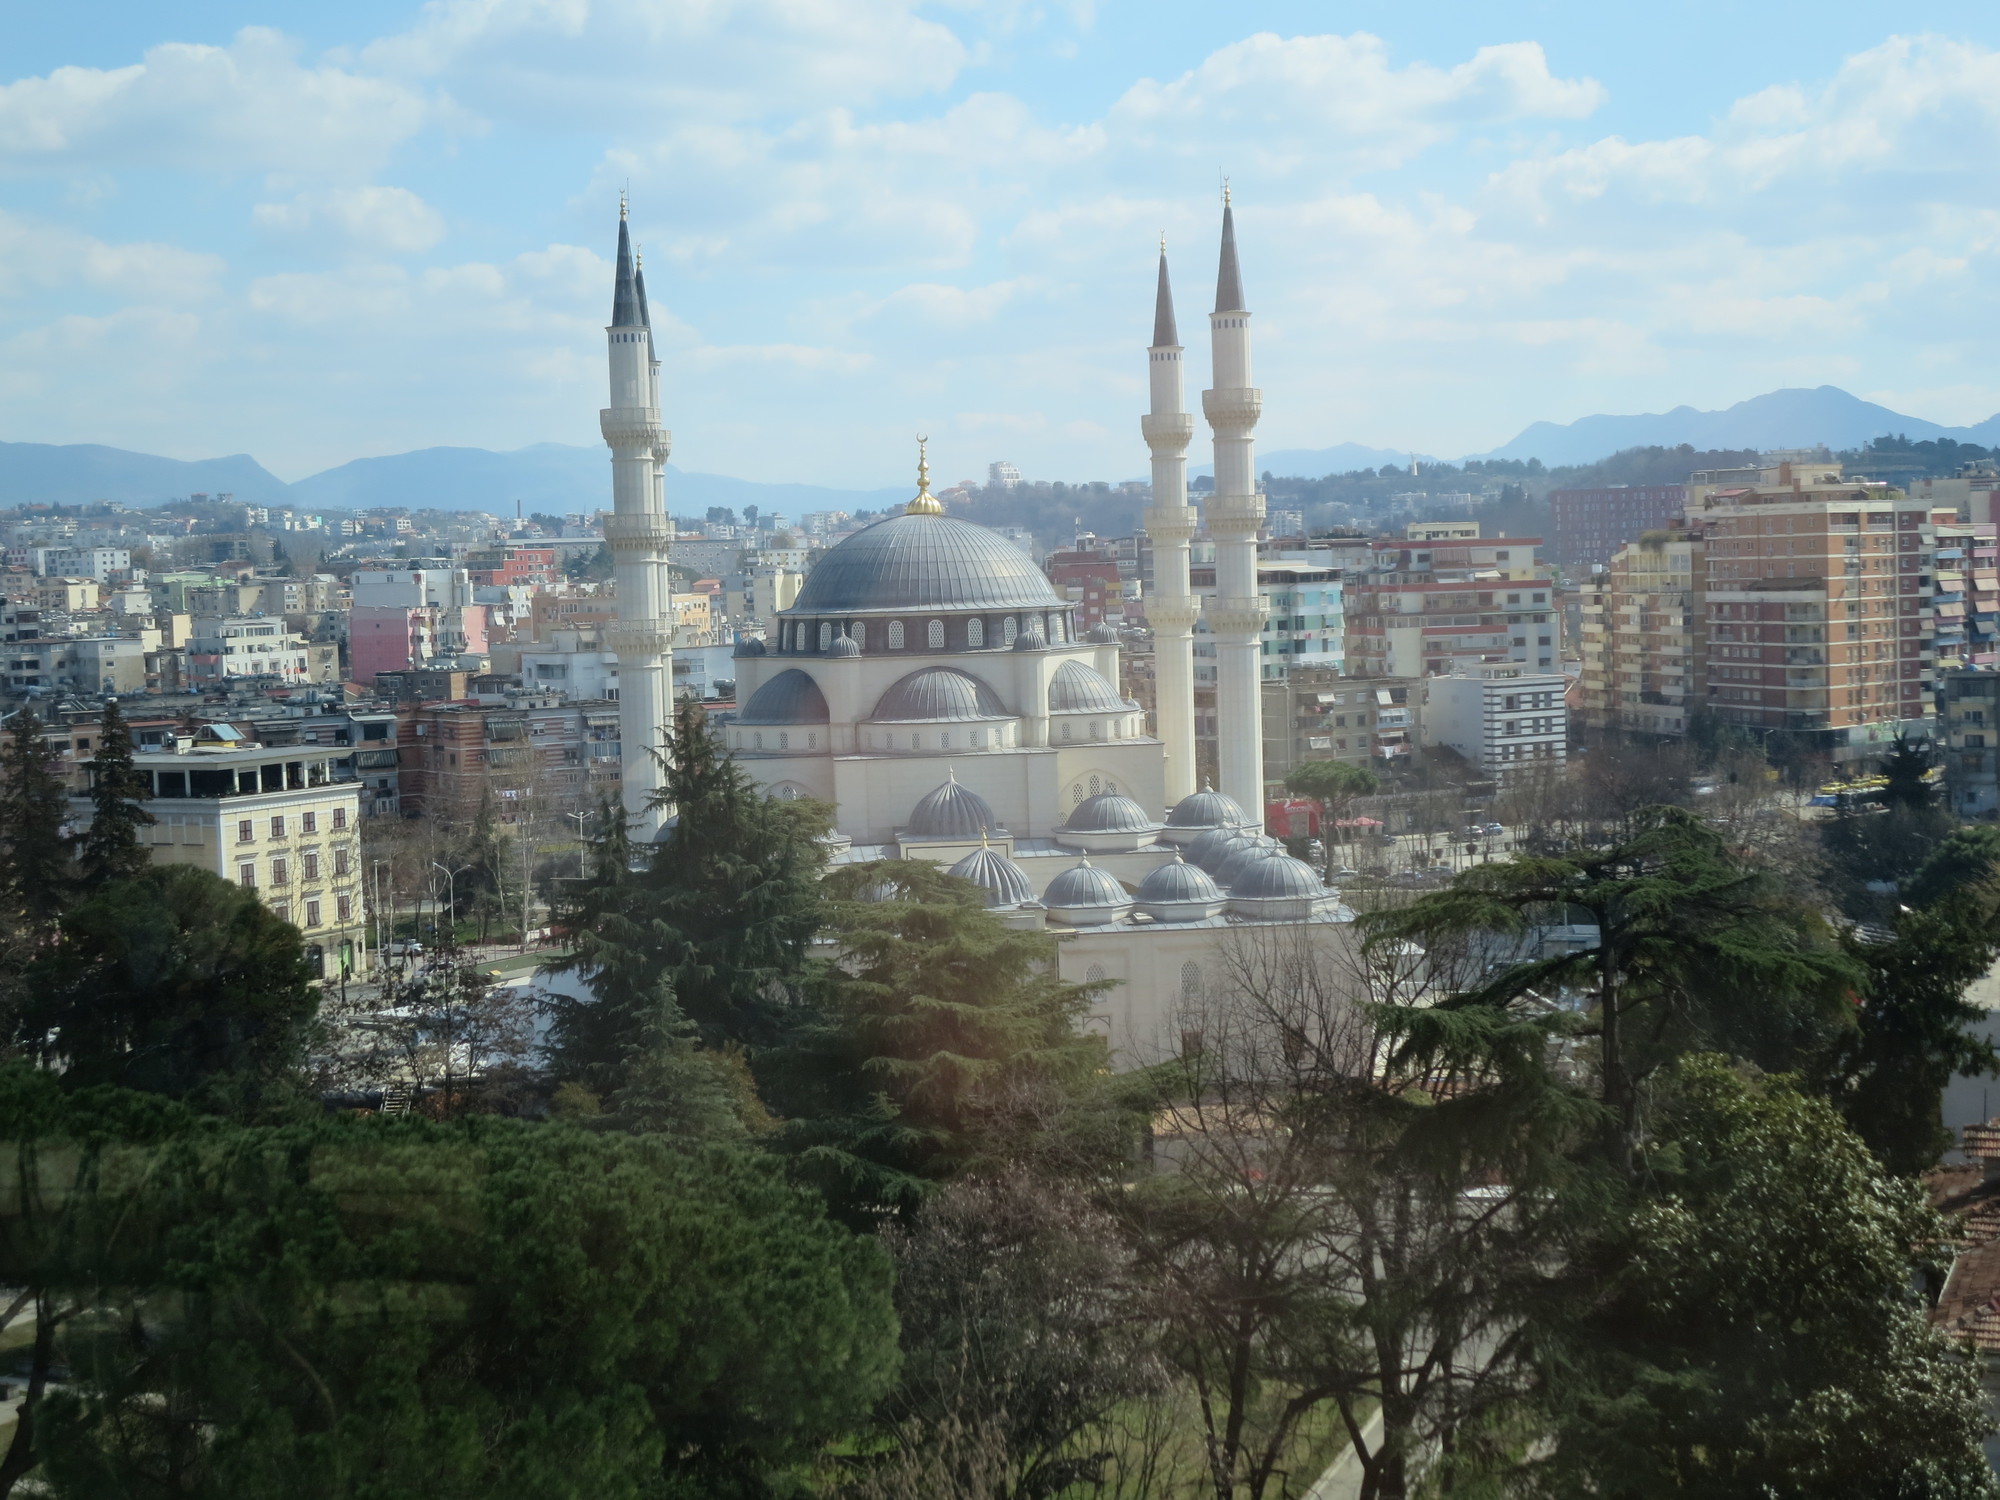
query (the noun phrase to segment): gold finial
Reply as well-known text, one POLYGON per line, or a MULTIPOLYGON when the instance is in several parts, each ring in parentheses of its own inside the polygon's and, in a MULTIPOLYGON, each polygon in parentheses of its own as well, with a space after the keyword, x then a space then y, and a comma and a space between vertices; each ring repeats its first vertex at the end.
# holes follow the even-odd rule
POLYGON ((1164 230, 1162 230, 1159 237, 1159 243, 1160 253, 1163 257, 1166 252, 1166 236, 1164 230))
POLYGON ((1223 179, 1222 190, 1222 196, 1225 206, 1229 205, 1231 201, 1230 184, 1229 179, 1226 175, 1223 179))
POLYGON ((920 458, 918 467, 919 493, 906 505, 906 515, 941 515, 945 512, 942 504, 928 491, 929 473, 927 458, 927 436, 919 435, 920 458))
POLYGON ((621 189, 620 200, 620 216, 621 222, 628 218, 628 189, 621 189))

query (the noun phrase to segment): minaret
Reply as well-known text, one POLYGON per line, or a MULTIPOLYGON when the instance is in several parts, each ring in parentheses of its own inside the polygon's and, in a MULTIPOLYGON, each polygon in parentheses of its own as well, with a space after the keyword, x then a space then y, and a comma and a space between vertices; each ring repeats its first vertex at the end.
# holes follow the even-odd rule
POLYGON ((1250 314, 1244 307, 1229 194, 1225 186, 1217 296, 1211 320, 1213 388, 1203 392, 1203 405, 1214 439, 1214 490, 1206 508, 1207 527, 1216 544, 1216 590, 1204 609, 1216 642, 1219 787, 1261 825, 1264 803, 1261 703, 1261 633, 1267 618, 1257 575, 1257 538, 1265 516, 1265 498, 1258 492, 1252 433, 1261 411, 1261 392, 1251 385, 1250 314))
POLYGON ((672 703, 671 655, 674 626, 668 563, 673 532, 664 509, 663 470, 671 439, 660 423, 658 378, 643 280, 632 255, 625 204, 621 200, 613 315, 607 330, 611 405, 600 413, 601 432, 612 453, 614 513, 604 519, 605 542, 613 554, 618 616, 607 635, 619 662, 622 798, 635 838, 651 839, 662 815, 649 804, 663 783, 659 760, 672 703))
POLYGON ((1156 710, 1157 733, 1166 746, 1166 800, 1169 808, 1196 790, 1193 671, 1193 628, 1200 608, 1190 582, 1189 544, 1195 528, 1195 513, 1187 501, 1186 451, 1194 430, 1194 418, 1184 408, 1183 349, 1178 340, 1163 235, 1159 260, 1154 333, 1149 353, 1150 410, 1142 419, 1142 433, 1151 451, 1153 499, 1143 521, 1152 544, 1153 590, 1144 607, 1155 636, 1156 710))

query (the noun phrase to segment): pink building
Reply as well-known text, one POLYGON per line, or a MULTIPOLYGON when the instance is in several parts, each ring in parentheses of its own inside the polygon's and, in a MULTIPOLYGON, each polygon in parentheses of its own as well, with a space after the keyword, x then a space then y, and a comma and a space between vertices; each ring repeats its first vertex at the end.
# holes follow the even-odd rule
POLYGON ((379 673, 425 667, 438 658, 485 654, 489 648, 487 612, 484 606, 470 605, 458 607, 361 605, 351 609, 349 621, 349 657, 351 679, 362 684, 373 683, 379 673))

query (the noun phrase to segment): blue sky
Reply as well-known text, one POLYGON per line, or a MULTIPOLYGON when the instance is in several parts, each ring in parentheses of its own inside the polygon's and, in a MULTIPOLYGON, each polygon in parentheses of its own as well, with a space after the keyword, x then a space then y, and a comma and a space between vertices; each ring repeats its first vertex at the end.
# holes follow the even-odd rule
POLYGON ((1138 430, 1156 236, 1168 234, 1193 387, 1203 384, 1220 174, 1233 180, 1270 449, 1351 441, 1451 455, 1498 445, 1530 420, 1727 403, 1779 386, 1830 383, 1943 423, 2000 412, 2000 9, 1987 5, 1194 4, 1009 0, 562 0, 53 6, 0 0, 0 440, 107 443, 191 458, 247 450, 287 479, 358 456, 425 446, 594 442, 617 193, 629 181, 661 342, 676 463, 750 478, 874 486, 903 479, 918 429, 948 481, 1007 456, 1033 477, 1122 478, 1145 471, 1138 430))

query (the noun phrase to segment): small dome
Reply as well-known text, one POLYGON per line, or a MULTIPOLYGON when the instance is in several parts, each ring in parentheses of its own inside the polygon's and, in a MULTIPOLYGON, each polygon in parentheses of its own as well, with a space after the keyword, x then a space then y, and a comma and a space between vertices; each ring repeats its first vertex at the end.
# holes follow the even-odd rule
POLYGON ((1084 638, 1086 642, 1097 644, 1117 644, 1120 639, 1117 629, 1106 622, 1100 622, 1089 631, 1084 638))
POLYGON ((911 838, 976 839, 989 832, 1000 831, 1000 825, 990 806, 983 797, 956 782, 954 776, 948 774, 948 781, 917 802, 905 831, 911 838))
POLYGON ((859 658, 863 654, 859 645, 851 636, 841 635, 833 640, 826 651, 825 656, 836 658, 859 658))
POLYGON ((759 725, 822 724, 829 722, 828 705, 816 682, 802 670, 791 668, 780 673, 757 690, 737 720, 740 724, 759 725))
POLYGON ((1244 875, 1253 864, 1259 863, 1274 855, 1283 853, 1282 845, 1273 840, 1254 838, 1235 846, 1220 866, 1211 872, 1219 885, 1233 892, 1244 875))
POLYGON ((1223 899, 1222 891, 1209 874, 1196 865, 1188 863, 1177 855, 1175 859, 1158 867, 1147 875, 1138 887, 1137 898, 1141 903, 1217 902, 1223 899))
POLYGON ((952 865, 947 873, 977 884, 986 892, 985 905, 989 908, 1017 907, 1034 899, 1032 887, 1025 873, 999 850, 983 846, 952 865))
POLYGON ((1172 828, 1243 828, 1252 826, 1252 821, 1233 799, 1205 785, 1203 789, 1181 800, 1168 814, 1167 825, 1172 828))
POLYGON ((1270 852, 1266 857, 1249 862, 1230 888, 1231 897, 1241 899, 1316 899, 1327 894, 1321 878, 1309 865, 1287 854, 1270 852))
POLYGON ((766 642, 761 638, 753 637, 738 641, 732 654, 737 658, 746 658, 762 657, 767 654, 766 642))
POLYGON ((1074 808, 1063 825, 1063 832, 1150 832, 1157 826, 1139 803, 1121 794, 1103 793, 1088 798, 1074 808))
POLYGON ((868 903, 879 903, 902 899, 905 893, 902 887, 896 882, 884 879, 868 885, 857 892, 856 899, 868 903))
POLYGON ((1071 661, 1062 664, 1052 676, 1048 691, 1048 705, 1051 712, 1123 712, 1129 707, 1113 686, 1101 674, 1079 662, 1071 661))
POLYGON ((933 667, 914 672, 894 683, 877 703, 871 722, 923 722, 983 720, 1009 717, 1007 710, 993 690, 979 679, 955 668, 933 667))
POLYGON ((1108 872, 1092 866, 1087 859, 1059 874, 1051 881, 1044 894, 1044 905, 1053 908, 1121 908, 1129 904, 1131 899, 1120 882, 1108 872))
POLYGON ((1047 643, 1039 629, 1027 629, 1015 637, 1012 647, 1014 651, 1039 651, 1047 649, 1047 643))
POLYGON ((1184 848, 1186 857, 1211 874, 1220 869, 1240 848, 1248 845, 1256 836, 1235 828, 1216 828, 1203 833, 1184 848))

